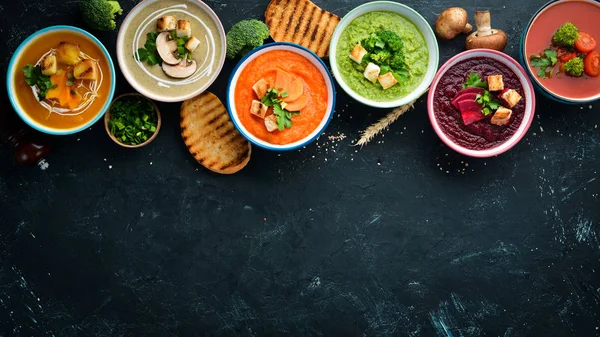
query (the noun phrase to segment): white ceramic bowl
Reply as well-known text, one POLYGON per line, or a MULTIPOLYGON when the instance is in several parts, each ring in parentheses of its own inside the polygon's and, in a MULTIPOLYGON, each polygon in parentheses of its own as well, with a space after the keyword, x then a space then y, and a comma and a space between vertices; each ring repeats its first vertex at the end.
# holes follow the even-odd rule
POLYGON ((448 60, 440 69, 436 75, 429 91, 427 104, 430 121, 436 133, 447 146, 464 155, 472 157, 481 158, 496 156, 507 151, 517 144, 525 135, 531 124, 534 116, 536 102, 535 97, 535 93, 531 82, 525 71, 517 61, 505 54, 494 50, 482 49, 473 49, 461 53, 448 60), (440 80, 446 73, 449 69, 458 63, 471 58, 489 58, 498 61, 514 72, 519 79, 524 92, 525 106, 524 116, 520 126, 515 133, 506 141, 500 145, 493 148, 482 150, 475 150, 467 148, 457 144, 448 137, 441 128, 435 116, 434 105, 434 101, 436 97, 437 86, 440 80))
POLYGON ((116 79, 114 66, 110 55, 102 43, 94 36, 88 32, 76 27, 59 25, 48 27, 38 31, 30 36, 24 41, 21 44, 13 54, 8 69, 6 79, 7 89, 10 101, 17 114, 27 124, 33 128, 41 132, 52 135, 67 135, 76 133, 84 130, 90 127, 103 116, 109 107, 113 98, 116 84, 116 79), (22 71, 17 65, 21 57, 23 52, 30 44, 38 39, 42 39, 49 34, 56 33, 56 32, 67 31, 81 36, 97 46, 103 53, 107 61, 111 80, 108 84, 110 87, 106 102, 91 120, 80 126, 68 129, 58 128, 54 128, 43 125, 36 121, 27 114, 16 98, 16 93, 15 84, 13 80, 18 72, 22 71))
POLYGON ((335 89, 332 78, 326 66, 320 58, 311 51, 299 45, 290 43, 281 42, 263 45, 247 54, 238 64, 234 70, 228 84, 227 91, 227 108, 231 118, 235 126, 241 134, 253 144, 262 148, 274 151, 285 151, 297 149, 310 143, 316 139, 325 129, 331 120, 335 106, 336 96, 335 89), (328 100, 326 113, 317 128, 307 136, 293 143, 282 145, 276 144, 272 144, 258 138, 248 131, 240 121, 235 105, 235 90, 238 79, 245 66, 259 56, 272 50, 282 50, 291 51, 304 57, 317 67, 324 79, 327 87, 328 100))
MULTIPOLYGON (((144 0, 138 4, 128 13, 120 27, 117 39, 116 53, 119 66, 124 76, 131 86, 141 94, 156 101, 167 102, 180 102, 194 97, 203 92, 215 81, 222 69, 226 55, 226 40, 225 31, 218 17, 210 7, 200 0, 182 0, 179 4, 169 7, 161 7, 161 9, 145 19, 142 25, 138 27, 131 27, 132 20, 150 5, 160 2, 162 0, 144 0), (220 57, 213 59, 209 58, 208 62, 212 63, 212 70, 208 72, 208 75, 201 75, 209 77, 206 82, 191 93, 181 94, 178 89, 180 82, 187 79, 179 80, 175 79, 167 81, 157 77, 144 70, 144 76, 154 77, 158 85, 165 87, 170 87, 169 92, 163 94, 152 92, 142 86, 132 72, 126 62, 126 58, 133 59, 135 50, 135 47, 127 42, 125 35, 131 30, 143 30, 150 25, 156 26, 156 19, 164 15, 171 15, 177 17, 178 13, 186 11, 187 6, 197 6, 211 19, 217 29, 217 36, 213 36, 207 37, 209 43, 213 43, 212 39, 217 38, 222 42, 219 51, 220 57)), ((146 67, 137 60, 133 66, 138 67, 146 67)), ((144 42, 146 40, 145 36, 141 36, 144 42)), ((205 40, 199 36, 203 44, 205 40)), ((195 85, 193 83, 182 85, 195 85)), ((197 73, 202 71, 198 68, 197 73)))
POLYGON ((391 108, 401 106, 419 98, 427 89, 431 83, 436 73, 439 61, 439 51, 436 37, 430 25, 421 15, 411 8, 405 5, 396 2, 386 1, 374 1, 359 6, 354 9, 344 16, 336 28, 331 39, 329 51, 330 65, 333 74, 341 88, 349 95, 356 100, 366 105, 379 108, 391 108), (339 70, 336 53, 337 47, 341 34, 350 23, 356 18, 364 14, 375 11, 386 11, 398 13, 415 24, 422 34, 427 44, 429 55, 427 71, 422 81, 416 89, 406 96, 398 100, 383 102, 375 101, 364 97, 349 87, 345 82, 339 70))

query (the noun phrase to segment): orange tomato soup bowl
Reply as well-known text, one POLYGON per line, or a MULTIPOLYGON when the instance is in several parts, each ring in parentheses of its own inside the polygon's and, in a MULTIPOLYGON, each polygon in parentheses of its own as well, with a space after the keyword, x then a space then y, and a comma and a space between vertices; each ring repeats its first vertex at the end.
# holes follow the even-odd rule
MULTIPOLYGON (((287 43, 271 43, 263 46, 251 52, 241 60, 234 71, 229 83, 227 91, 227 107, 234 124, 243 136, 256 145, 263 148, 276 151, 282 151, 296 149, 310 143, 322 133, 331 119, 335 105, 335 91, 332 78, 323 62, 312 52, 298 45, 287 43), (299 112, 291 117, 292 126, 281 131, 277 129, 270 133, 265 126, 265 120, 250 113, 253 100, 259 100, 253 88, 254 84, 263 79, 273 87, 276 80, 277 74, 282 71, 287 73, 292 80, 302 84, 302 91, 308 102, 299 112)), ((272 114, 272 106, 267 114, 272 114)))
MULTIPOLYGON (((115 85, 115 75, 114 66, 107 50, 94 36, 87 32, 78 28, 69 26, 53 26, 41 30, 28 37, 18 48, 11 58, 7 73, 7 87, 11 103, 16 112, 28 125, 37 130, 48 134, 57 135, 71 134, 87 129, 105 114, 114 95, 115 85), (25 76, 21 68, 27 65, 35 65, 46 52, 57 47, 59 43, 63 41, 79 45, 80 50, 96 62, 102 80, 97 82, 95 99, 90 100, 90 104, 76 113, 60 113, 53 112, 39 103, 31 88, 25 81, 25 76)), ((59 69, 66 67, 59 64, 59 69)))
MULTIPOLYGON (((547 78, 542 78, 536 75, 538 69, 531 65, 530 55, 537 55, 548 47, 556 30, 564 23, 571 22, 581 31, 591 34, 600 43, 600 2, 592 0, 568 0, 566 1, 550 1, 535 14, 523 33, 520 52, 523 63, 533 81, 540 88, 543 93, 560 102, 575 104, 586 103, 600 99, 600 77, 591 77, 575 78, 567 76, 547 78)), ((600 52, 600 45, 594 49, 600 52)))

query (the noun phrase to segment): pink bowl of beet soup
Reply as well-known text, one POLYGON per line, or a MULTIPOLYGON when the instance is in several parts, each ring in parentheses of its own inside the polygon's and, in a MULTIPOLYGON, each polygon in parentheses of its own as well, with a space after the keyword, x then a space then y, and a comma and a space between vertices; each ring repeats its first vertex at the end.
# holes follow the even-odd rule
POLYGON ((484 158, 499 155, 509 150, 522 139, 531 125, 535 109, 535 96, 533 87, 523 68, 514 59, 503 53, 486 49, 476 49, 463 52, 450 59, 439 69, 430 88, 427 105, 430 120, 436 133, 445 144, 454 150, 467 156, 484 158))

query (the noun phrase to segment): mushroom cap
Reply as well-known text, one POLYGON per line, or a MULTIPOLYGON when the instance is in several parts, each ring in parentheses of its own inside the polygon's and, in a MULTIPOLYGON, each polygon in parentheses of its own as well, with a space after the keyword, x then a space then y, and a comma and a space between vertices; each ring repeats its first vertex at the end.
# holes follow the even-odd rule
POLYGON ((163 62, 170 65, 174 65, 180 63, 180 59, 176 58, 173 53, 177 50, 177 42, 174 40, 169 40, 170 34, 169 32, 164 32, 159 34, 156 40, 156 47, 159 54, 163 62))
POLYGON ((507 44, 507 35, 501 30, 496 29, 492 29, 490 35, 480 36, 477 31, 469 35, 466 39, 466 49, 479 49, 477 48, 491 49, 499 51, 503 50, 507 44))
POLYGON ((471 31, 472 27, 468 22, 468 15, 466 11, 462 8, 458 7, 452 7, 443 11, 438 17, 435 23, 435 30, 437 34, 441 39, 448 40, 453 38, 462 33, 467 33, 471 31))
POLYGON ((197 64, 195 60, 188 61, 187 56, 186 56, 176 65, 170 65, 163 62, 162 67, 163 71, 169 76, 175 78, 185 78, 189 77, 194 74, 197 68, 197 64))

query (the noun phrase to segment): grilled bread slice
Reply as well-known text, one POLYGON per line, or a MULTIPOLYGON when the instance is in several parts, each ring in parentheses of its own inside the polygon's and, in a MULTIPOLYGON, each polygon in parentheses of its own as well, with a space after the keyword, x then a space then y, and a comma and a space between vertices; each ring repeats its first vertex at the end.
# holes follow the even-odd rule
POLYGON ((324 57, 328 55, 328 49, 332 35, 340 19, 337 15, 331 13, 323 10, 308 0, 272 0, 268 6, 265 15, 265 21, 270 31, 271 36, 275 42, 292 42, 303 46, 311 50, 320 57, 324 57))
POLYGON ((189 151, 200 164, 212 171, 222 174, 234 174, 246 166, 251 156, 251 145, 235 128, 225 108, 219 98, 209 92, 205 92, 193 98, 183 102, 180 112, 181 135, 189 151))

